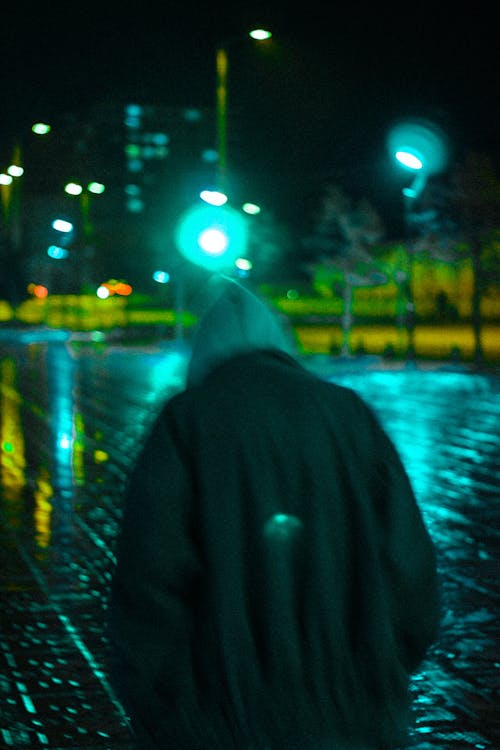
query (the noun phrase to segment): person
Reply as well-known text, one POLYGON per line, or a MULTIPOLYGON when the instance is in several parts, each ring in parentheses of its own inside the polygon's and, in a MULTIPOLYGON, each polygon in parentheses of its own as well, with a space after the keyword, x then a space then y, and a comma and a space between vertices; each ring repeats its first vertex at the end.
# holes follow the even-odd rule
POLYGON ((222 750, 321 750, 394 748, 407 741, 411 711, 408 682, 439 633, 439 603, 435 550, 400 458, 371 408, 351 389, 320 378, 301 362, 292 338, 269 306, 236 281, 226 280, 201 318, 193 340, 185 389, 170 398, 151 427, 128 484, 110 598, 111 681, 130 719, 139 749, 222 750))

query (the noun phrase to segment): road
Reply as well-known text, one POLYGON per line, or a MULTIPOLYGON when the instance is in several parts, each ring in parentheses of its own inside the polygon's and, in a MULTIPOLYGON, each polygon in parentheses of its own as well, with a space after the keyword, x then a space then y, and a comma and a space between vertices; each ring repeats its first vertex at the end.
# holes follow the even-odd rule
MULTIPOLYGON (((104 633, 108 587, 114 564, 114 546, 120 521, 122 488, 148 425, 166 400, 183 386, 185 351, 160 342, 145 348, 71 341, 62 336, 50 341, 13 338, 0 342, 0 593, 2 601, 0 639, 0 748, 133 750, 123 712, 109 685, 104 667, 108 647, 104 633)), ((376 358, 344 360, 325 357, 305 362, 322 377, 353 387, 375 410, 400 451, 437 550, 444 605, 442 634, 411 683, 414 717, 413 750, 500 749, 500 487, 500 375, 439 366, 385 364, 376 358)))

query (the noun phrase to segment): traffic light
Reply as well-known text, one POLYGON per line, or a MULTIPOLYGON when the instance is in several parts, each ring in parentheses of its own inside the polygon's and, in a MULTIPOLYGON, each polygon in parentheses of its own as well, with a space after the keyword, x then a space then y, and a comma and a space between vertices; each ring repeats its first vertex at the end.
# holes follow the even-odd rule
POLYGON ((189 210, 182 216, 177 228, 176 237, 176 243, 179 250, 189 261, 211 270, 219 270, 233 266, 236 259, 245 252, 247 237, 247 225, 245 219, 240 213, 226 205, 216 206, 204 204, 196 206, 189 210))

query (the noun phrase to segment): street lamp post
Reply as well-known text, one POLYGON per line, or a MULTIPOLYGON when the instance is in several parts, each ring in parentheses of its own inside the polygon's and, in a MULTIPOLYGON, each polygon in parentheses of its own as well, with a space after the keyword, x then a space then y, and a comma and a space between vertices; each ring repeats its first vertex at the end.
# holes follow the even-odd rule
POLYGON ((83 275, 83 284, 91 284, 90 263, 95 251, 93 243, 94 237, 93 225, 90 217, 91 195, 101 195, 105 190, 104 184, 94 181, 90 181, 85 188, 78 182, 71 182, 67 183, 64 189, 67 194, 80 197, 79 198, 81 229, 83 241, 83 255, 82 259, 83 275))
MULTIPOLYGON (((24 189, 22 184, 25 179, 24 158, 24 150, 28 151, 28 165, 27 174, 33 174, 33 160, 30 156, 30 143, 24 133, 15 142, 11 161, 6 170, 0 172, 0 195, 1 199, 5 237, 8 246, 9 284, 9 293, 16 302, 21 298, 23 282, 22 278, 24 274, 22 270, 25 262, 25 249, 26 211, 22 194, 24 189)), ((50 132, 51 126, 45 123, 35 123, 30 130, 36 137, 45 136, 50 132)), ((7 276, 1 268, 2 275, 7 276)))
MULTIPOLYGON (((217 165, 216 186, 218 190, 225 192, 227 185, 227 142, 228 98, 228 82, 229 60, 227 51, 227 47, 238 39, 232 39, 217 48, 215 57, 216 69, 216 116, 217 152, 218 156, 217 165)), ((249 32, 249 36, 256 41, 263 41, 269 39, 272 35, 270 31, 262 29, 254 29, 249 32)))
MULTIPOLYGON (((406 226, 408 229, 414 203, 421 194, 426 184, 428 177, 443 171, 448 163, 448 147, 447 140, 443 132, 435 124, 423 119, 396 122, 389 132, 387 139, 387 146, 391 156, 399 166, 405 169, 414 175, 412 184, 402 189, 404 204, 404 213, 406 226)), ((406 316, 406 323, 408 338, 408 353, 412 358, 415 353, 415 303, 413 289, 413 259, 411 253, 408 253, 408 270, 405 281, 407 305, 406 316)))
POLYGON ((217 76, 216 93, 216 116, 217 150, 218 157, 217 164, 217 183, 216 187, 225 193, 226 185, 227 153, 227 88, 228 56, 226 51, 223 47, 216 49, 216 72, 217 76))

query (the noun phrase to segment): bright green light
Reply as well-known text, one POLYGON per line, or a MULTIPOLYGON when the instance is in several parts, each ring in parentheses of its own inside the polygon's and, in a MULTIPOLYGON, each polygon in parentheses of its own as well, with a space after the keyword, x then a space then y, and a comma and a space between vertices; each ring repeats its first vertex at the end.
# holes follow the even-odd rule
POLYGON ((15 164, 11 164, 7 169, 8 174, 12 176, 13 177, 19 177, 23 175, 24 171, 23 167, 20 166, 15 164))
POLYGON ((57 231, 64 233, 70 233, 73 229, 73 224, 66 220, 61 219, 57 219, 52 222, 52 227, 57 231))
POLYGON ((423 168, 423 163, 421 159, 415 154, 411 152, 403 150, 400 150, 395 153, 395 158, 404 166, 412 170, 419 170, 423 168))
POLYGON ((101 194, 105 191, 105 187, 102 183, 96 182, 93 181, 88 184, 87 189, 90 192, 96 194, 101 194))
POLYGON ((32 129, 31 127, 32 132, 38 135, 43 135, 48 134, 51 130, 51 126, 48 124, 40 122, 33 124, 32 129))
POLYGON ((176 243, 179 250, 190 262, 215 270, 233 266, 236 258, 245 253, 247 237, 247 227, 244 217, 238 212, 227 206, 198 205, 185 213, 178 225, 176 235, 176 243))
POLYGON ((245 213, 252 215, 257 215, 261 211, 260 207, 256 204, 247 202, 243 204, 242 209, 245 213))
POLYGON ((227 195, 221 191, 215 190, 209 190, 205 189, 200 192, 200 198, 205 202, 211 205, 216 206, 221 206, 227 203, 228 199, 227 195))
POLYGON ((141 150, 140 152, 140 147, 136 144, 127 144, 125 147, 125 152, 126 154, 129 159, 137 158, 140 156, 141 150))
POLYGON ((77 183, 71 182, 70 182, 66 184, 64 188, 65 192, 71 195, 79 195, 81 194, 83 189, 81 185, 77 183))
POLYGON ((240 270, 243 271, 249 271, 252 269, 253 265, 251 261, 249 259, 245 258, 237 258, 235 262, 235 266, 240 270))
POLYGON ((260 41, 268 39, 272 36, 271 32, 267 30, 258 28, 260 29, 255 29, 249 32, 250 37, 258 41, 260 41))
POLYGON ((12 176, 1 172, 0 177, 0 185, 8 185, 12 184, 13 181, 12 176))

